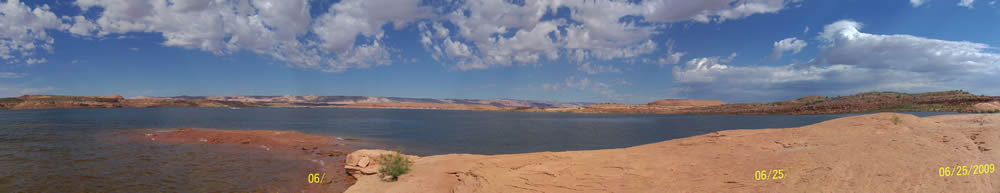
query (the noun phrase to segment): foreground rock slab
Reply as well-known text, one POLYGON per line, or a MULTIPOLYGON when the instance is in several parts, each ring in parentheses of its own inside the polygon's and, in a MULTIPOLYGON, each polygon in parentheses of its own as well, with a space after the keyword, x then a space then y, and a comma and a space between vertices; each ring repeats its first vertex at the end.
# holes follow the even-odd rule
POLYGON ((995 192, 1000 190, 1000 171, 982 174, 971 171, 966 175, 941 176, 941 167, 968 166, 987 164, 998 165, 1000 137, 1000 114, 949 115, 921 118, 904 114, 880 113, 838 119, 798 128, 747 130, 731 130, 621 149, 496 155, 447 154, 417 158, 410 173, 402 176, 395 182, 386 182, 373 175, 363 176, 345 192, 670 192, 995 192), (758 170, 767 173, 766 179, 759 179, 758 170), (779 180, 775 170, 782 172, 779 180))

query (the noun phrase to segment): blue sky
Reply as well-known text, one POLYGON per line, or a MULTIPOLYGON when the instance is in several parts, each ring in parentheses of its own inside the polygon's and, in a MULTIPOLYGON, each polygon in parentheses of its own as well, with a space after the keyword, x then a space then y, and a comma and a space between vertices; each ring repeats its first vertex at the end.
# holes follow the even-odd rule
POLYGON ((155 96, 198 95, 341 95, 485 99, 500 98, 587 102, 643 103, 664 98, 718 99, 728 102, 759 102, 785 100, 812 94, 835 96, 870 91, 917 92, 962 89, 978 94, 1000 95, 997 76, 1000 66, 1000 9, 994 0, 946 0, 838 1, 794 0, 505 1, 475 0, 464 1, 378 0, 310 1, 251 0, 247 1, 159 0, 83 0, 75 1, 4 1, 0 7, 0 97, 33 94, 155 96))

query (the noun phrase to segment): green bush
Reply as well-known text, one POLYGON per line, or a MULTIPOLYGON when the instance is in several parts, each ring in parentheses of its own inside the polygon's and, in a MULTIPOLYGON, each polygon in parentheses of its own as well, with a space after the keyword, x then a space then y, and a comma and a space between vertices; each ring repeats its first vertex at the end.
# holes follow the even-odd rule
POLYGON ((398 150, 391 154, 384 154, 379 156, 379 160, 385 165, 378 170, 387 175, 392 176, 392 180, 396 180, 399 176, 409 172, 410 168, 412 164, 407 157, 403 155, 398 150))
POLYGON ((891 119, 891 120, 894 125, 899 125, 897 124, 902 123, 902 119, 899 117, 895 115, 894 114, 892 118, 891 119))

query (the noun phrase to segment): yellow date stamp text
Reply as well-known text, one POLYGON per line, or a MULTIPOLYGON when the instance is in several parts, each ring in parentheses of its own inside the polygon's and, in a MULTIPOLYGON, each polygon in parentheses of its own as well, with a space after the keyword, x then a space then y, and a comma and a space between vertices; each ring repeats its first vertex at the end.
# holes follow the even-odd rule
POLYGON ((777 180, 785 178, 784 169, 772 169, 770 170, 759 170, 755 171, 754 178, 758 181, 773 180, 777 180))
POLYGON ((996 172, 995 164, 974 164, 972 165, 963 165, 953 166, 939 167, 938 172, 939 176, 944 177, 957 176, 980 175, 987 174, 991 174, 996 172))

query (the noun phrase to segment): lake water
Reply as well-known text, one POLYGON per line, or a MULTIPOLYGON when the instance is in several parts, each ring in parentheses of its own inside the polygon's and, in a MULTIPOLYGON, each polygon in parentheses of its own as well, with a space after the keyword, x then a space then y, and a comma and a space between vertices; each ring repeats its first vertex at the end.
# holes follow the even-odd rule
MULTIPOLYGON (((286 171, 308 171, 307 163, 295 164, 264 152, 236 152, 229 148, 206 145, 162 145, 124 140, 107 140, 114 130, 195 127, 227 129, 247 129, 294 130, 308 133, 360 139, 378 144, 380 148, 401 147, 406 153, 422 155, 453 153, 492 154, 597 149, 626 147, 703 134, 719 130, 797 127, 851 115, 807 115, 785 116, 751 115, 673 115, 536 113, 416 110, 323 108, 245 108, 237 110, 222 108, 130 108, 126 109, 65 109, 0 111, 0 190, 18 192, 65 192, 69 191, 128 192, 280 191, 287 192, 282 185, 294 180, 303 181, 304 174, 286 171)), ((942 113, 913 113, 919 116, 937 115, 942 113)))

